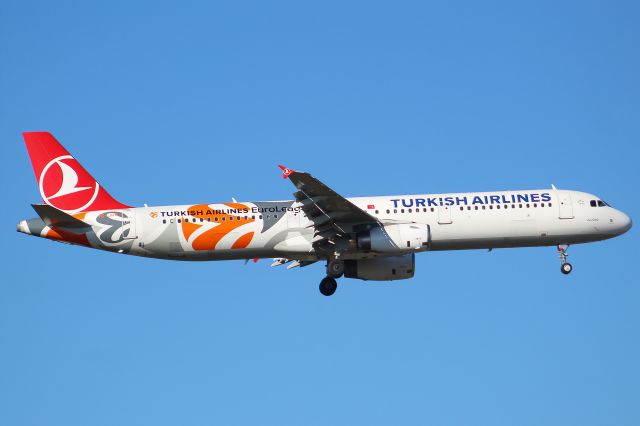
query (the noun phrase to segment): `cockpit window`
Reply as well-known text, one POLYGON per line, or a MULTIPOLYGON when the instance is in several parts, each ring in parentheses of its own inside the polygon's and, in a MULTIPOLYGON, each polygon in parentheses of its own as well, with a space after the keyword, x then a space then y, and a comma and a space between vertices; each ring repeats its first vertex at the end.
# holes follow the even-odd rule
POLYGON ((609 206, 607 203, 601 200, 598 200, 598 207, 609 206))
POLYGON ((590 206, 592 207, 596 207, 597 205, 597 204, 596 200, 591 200, 590 202, 590 206))

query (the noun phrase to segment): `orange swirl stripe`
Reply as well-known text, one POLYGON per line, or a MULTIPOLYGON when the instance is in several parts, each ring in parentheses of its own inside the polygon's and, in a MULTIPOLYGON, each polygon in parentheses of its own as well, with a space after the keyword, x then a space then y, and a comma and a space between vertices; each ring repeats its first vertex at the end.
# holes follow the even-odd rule
MULTIPOLYGON (((206 213, 189 216, 204 220, 204 222, 198 223, 182 221, 182 231, 185 238, 188 241, 196 231, 204 227, 208 228, 203 232, 191 241, 191 245, 194 250, 214 250, 219 241, 233 231, 241 226, 256 221, 248 216, 245 220, 245 214, 233 215, 224 213, 220 214, 206 214, 207 211, 211 212, 215 211, 209 205, 205 204, 191 206, 188 211, 201 211, 206 213)), ((249 232, 239 237, 233 244, 231 249, 246 248, 253 238, 254 232, 249 232)), ((236 209, 245 209, 249 210, 248 206, 238 203, 228 203, 227 206, 236 209)))

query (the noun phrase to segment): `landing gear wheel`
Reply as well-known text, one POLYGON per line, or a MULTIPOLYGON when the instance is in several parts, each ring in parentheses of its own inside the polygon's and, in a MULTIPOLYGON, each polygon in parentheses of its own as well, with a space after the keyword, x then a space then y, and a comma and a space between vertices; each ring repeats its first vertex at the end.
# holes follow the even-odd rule
POLYGON ((344 273, 345 265, 343 261, 337 260, 332 260, 334 261, 330 261, 327 265, 327 275, 330 277, 337 278, 341 277, 344 273))
POLYGON ((326 277, 320 281, 319 289, 322 295, 326 296, 330 296, 334 294, 337 288, 337 283, 335 279, 331 277, 326 277))
POLYGON ((562 263, 561 266, 561 271, 564 275, 569 274, 572 270, 572 265, 566 261, 567 255, 568 257, 567 250, 569 246, 568 244, 562 244, 557 246, 558 253, 562 263))

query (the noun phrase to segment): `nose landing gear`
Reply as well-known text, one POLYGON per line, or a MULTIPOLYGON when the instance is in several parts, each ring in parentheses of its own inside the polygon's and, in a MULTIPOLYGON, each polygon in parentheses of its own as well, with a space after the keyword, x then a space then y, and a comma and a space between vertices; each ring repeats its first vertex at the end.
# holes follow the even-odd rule
POLYGON ((566 259, 568 255, 566 252, 569 246, 570 245, 558 245, 557 248, 562 263, 561 266, 561 271, 564 275, 569 274, 572 270, 572 265, 566 261, 566 259))

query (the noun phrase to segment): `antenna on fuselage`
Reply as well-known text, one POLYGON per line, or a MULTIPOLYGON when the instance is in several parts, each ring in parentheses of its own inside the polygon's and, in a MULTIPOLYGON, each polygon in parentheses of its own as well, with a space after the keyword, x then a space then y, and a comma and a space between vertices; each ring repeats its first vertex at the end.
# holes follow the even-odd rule
POLYGON ((552 189, 555 190, 557 189, 555 185, 553 184, 551 184, 552 189))

